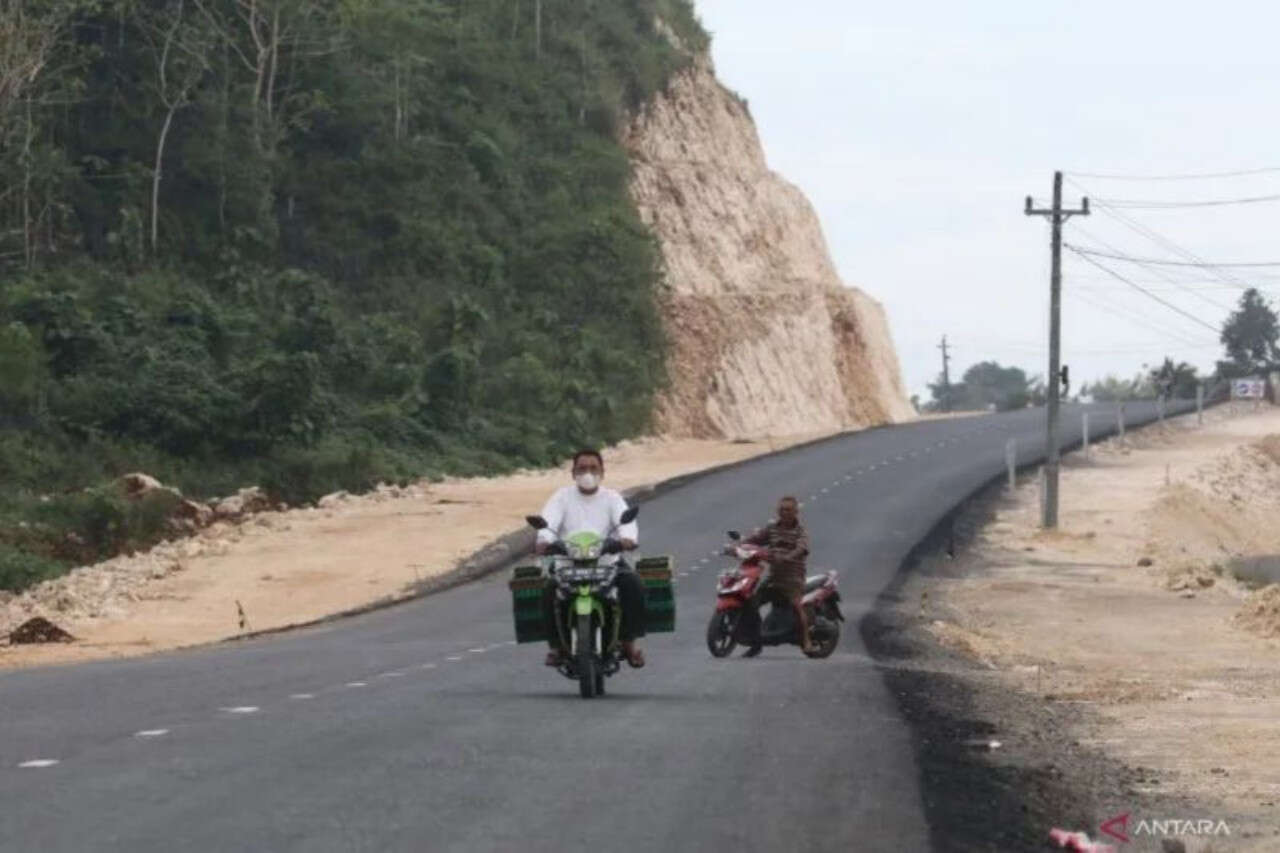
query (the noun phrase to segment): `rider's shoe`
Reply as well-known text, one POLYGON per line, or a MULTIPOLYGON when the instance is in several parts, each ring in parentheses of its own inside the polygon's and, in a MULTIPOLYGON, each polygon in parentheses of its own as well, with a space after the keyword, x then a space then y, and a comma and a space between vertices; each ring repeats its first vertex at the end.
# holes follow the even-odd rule
POLYGON ((645 664, 645 659, 641 650, 635 646, 634 642, 623 642, 621 648, 624 658, 631 667, 636 668, 642 668, 645 664))

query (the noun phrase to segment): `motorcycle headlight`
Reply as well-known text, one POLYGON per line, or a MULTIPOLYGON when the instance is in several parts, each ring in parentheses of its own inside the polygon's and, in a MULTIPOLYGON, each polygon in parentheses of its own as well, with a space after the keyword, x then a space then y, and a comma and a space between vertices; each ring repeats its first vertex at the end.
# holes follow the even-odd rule
POLYGON ((593 560, 600 557, 602 549, 602 543, 598 542, 586 546, 571 544, 568 547, 570 557, 575 560, 593 560))

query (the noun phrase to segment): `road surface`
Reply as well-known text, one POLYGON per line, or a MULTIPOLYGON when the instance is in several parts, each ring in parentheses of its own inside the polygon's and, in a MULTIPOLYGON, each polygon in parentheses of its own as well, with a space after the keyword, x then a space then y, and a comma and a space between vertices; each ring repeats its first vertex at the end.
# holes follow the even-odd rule
MULTIPOLYGON (((514 646, 506 573, 398 607, 277 637, 146 658, 0 674, 0 849, 30 851, 441 851, 930 850, 910 732, 862 645, 856 625, 911 550, 949 510, 1003 470, 1006 439, 1016 438, 1022 463, 1043 456, 1043 411, 922 422, 853 434, 704 477, 644 505, 639 519, 644 550, 677 557, 678 631, 645 640, 649 666, 610 678, 606 698, 584 702, 572 683, 542 666, 543 646, 514 646), (839 650, 824 662, 807 660, 794 648, 768 648, 760 658, 713 660, 703 644, 725 530, 762 524, 783 492, 799 495, 814 544, 811 568, 837 568, 848 621, 839 650)), ((1081 406, 1065 406, 1064 442, 1079 440, 1081 406)), ((1113 408, 1094 408, 1093 434, 1113 428, 1113 408)), ((1154 416, 1153 407, 1130 404, 1131 425, 1154 416)))

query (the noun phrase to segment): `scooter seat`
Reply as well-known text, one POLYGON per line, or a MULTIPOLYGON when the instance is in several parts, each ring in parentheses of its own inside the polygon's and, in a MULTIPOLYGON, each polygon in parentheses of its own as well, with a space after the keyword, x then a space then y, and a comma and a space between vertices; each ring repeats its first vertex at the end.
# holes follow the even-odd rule
POLYGON ((805 580, 804 592, 809 593, 822 587, 827 581, 829 575, 823 574, 822 575, 810 576, 805 580))

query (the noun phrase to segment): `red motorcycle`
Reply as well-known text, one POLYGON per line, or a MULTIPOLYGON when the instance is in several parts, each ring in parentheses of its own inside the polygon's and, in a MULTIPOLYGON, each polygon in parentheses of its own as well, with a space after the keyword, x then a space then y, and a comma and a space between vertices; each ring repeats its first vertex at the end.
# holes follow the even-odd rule
MULTIPOLYGON (((737 531, 729 531, 730 545, 726 546, 725 553, 740 559, 740 566, 720 574, 718 581, 716 608, 708 625, 706 639, 709 652, 716 658, 728 657, 740 642, 757 654, 762 646, 802 645, 794 612, 790 606, 773 605, 768 616, 761 621, 757 593, 767 581, 769 572, 767 548, 742 542, 737 531)), ((829 571, 806 579, 803 601, 814 649, 808 656, 814 658, 825 658, 832 654, 839 642, 843 617, 839 607, 836 571, 829 571)))

